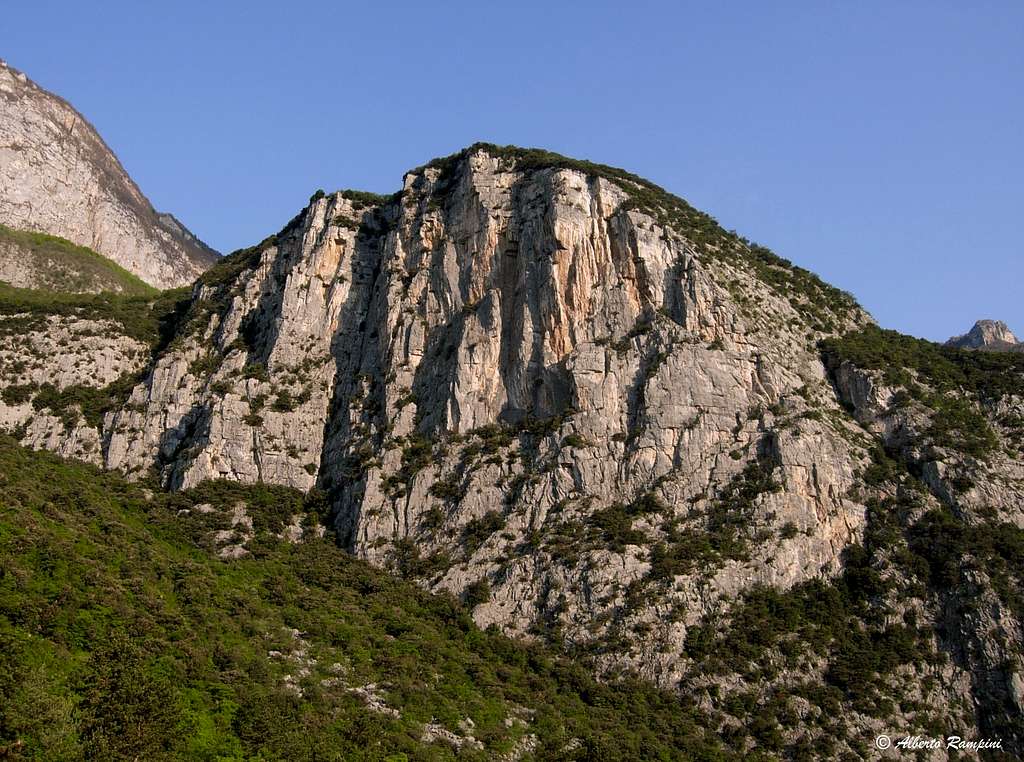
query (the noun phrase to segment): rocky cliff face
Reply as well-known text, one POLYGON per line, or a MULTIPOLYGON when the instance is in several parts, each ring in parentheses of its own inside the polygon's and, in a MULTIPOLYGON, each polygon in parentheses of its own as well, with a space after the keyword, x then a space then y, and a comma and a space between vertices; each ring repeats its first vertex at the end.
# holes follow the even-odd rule
MULTIPOLYGON (((925 564, 923 577, 935 586, 929 597, 907 591, 893 612, 909 610, 915 597, 927 601, 938 635, 938 645, 970 680, 972 695, 985 697, 976 709, 980 733, 1007 739, 1011 749, 1021 749, 1024 708, 1024 635, 1019 571, 1010 571, 1024 560, 1024 392, 1024 357, 1013 355, 995 358, 949 350, 875 329, 866 334, 828 342, 825 354, 837 392, 854 417, 882 444, 881 467, 868 480, 891 481, 891 472, 905 468, 916 494, 896 493, 882 504, 893 510, 888 524, 897 531, 884 545, 892 558, 903 552, 925 564), (881 361, 875 350, 892 352, 899 346, 905 365, 881 361)), ((913 578, 907 561, 890 563, 893 572, 913 578)))
MULTIPOLYGON (((339 194, 320 198, 278 239, 247 254, 244 271, 225 284, 199 283, 191 336, 157 360, 151 377, 109 422, 108 466, 129 470, 156 469, 176 488, 213 478, 274 481, 306 489, 318 485, 335 495, 339 528, 357 554, 411 571, 434 587, 459 593, 484 584, 492 591, 475 616, 522 634, 556 621, 570 641, 591 642, 617 627, 650 626, 651 635, 635 642, 635 667, 671 682, 675 655, 651 650, 660 641, 680 644, 687 620, 699 617, 704 604, 756 582, 786 585, 839 568, 839 553, 861 531, 864 507, 846 497, 864 452, 848 445, 829 420, 801 417, 818 404, 840 417, 815 349, 819 318, 850 328, 867 317, 843 297, 814 284, 801 294, 760 282, 737 249, 700 259, 693 243, 630 203, 629 187, 573 170, 518 171, 514 163, 481 150, 407 175, 401 198, 379 202, 339 194), (744 483, 752 470, 769 472, 779 488, 744 503, 740 550, 715 559, 709 572, 632 608, 627 625, 607 619, 650 574, 649 548, 673 533, 701 532, 726 491, 744 483), (663 613, 687 611, 677 622, 664 622, 663 613), (795 536, 777 539, 788 524, 800 529, 795 536), (815 306, 827 293, 835 308, 815 306)), ((784 280, 790 271, 768 264, 784 280)))
POLYGON ((1013 333, 1003 321, 985 320, 978 320, 967 334, 950 338, 946 343, 947 346, 965 349, 983 349, 1001 351, 1020 351, 1024 348, 1013 333))
POLYGON ((0 222, 17 229, 49 233, 97 251, 153 286, 164 288, 189 284, 216 260, 216 254, 169 215, 157 214, 92 126, 65 101, 39 87, 21 73, 0 62, 0 222))
MULTIPOLYGON (((1017 590, 1018 578, 987 567, 945 589, 904 562, 917 554, 925 515, 954 509, 966 524, 1020 527, 1024 476, 1014 455, 1019 396, 948 397, 993 423, 982 450, 945 448, 928 439, 939 424, 924 390, 912 406, 860 355, 822 354, 820 342, 874 325, 851 298, 755 245, 726 232, 683 202, 622 171, 533 152, 477 146, 406 174, 401 192, 388 198, 353 192, 318 195, 281 233, 222 262, 200 279, 171 339, 158 346, 140 381, 97 421, 68 423, 63 441, 99 441, 91 458, 131 474, 151 473, 174 489, 218 478, 323 489, 332 503, 338 535, 355 554, 466 600, 478 623, 561 643, 605 671, 630 670, 715 708, 729 695, 735 706, 720 716, 723 733, 767 712, 785 714, 812 739, 832 738, 836 754, 879 732, 928 726, 996 728, 1011 741, 1022 710, 1019 613, 998 590, 1017 590), (976 621, 957 614, 961 600, 984 601, 976 621), (864 638, 877 643, 870 662, 856 655, 864 638), (1000 646, 976 628, 1002 627, 1000 646)), ((34 421, 50 408, 29 388, 5 414, 35 446, 54 446, 34 421)), ((907 373, 904 392, 924 389, 923 375, 907 373)), ((112 353, 130 349, 114 335, 112 353)))

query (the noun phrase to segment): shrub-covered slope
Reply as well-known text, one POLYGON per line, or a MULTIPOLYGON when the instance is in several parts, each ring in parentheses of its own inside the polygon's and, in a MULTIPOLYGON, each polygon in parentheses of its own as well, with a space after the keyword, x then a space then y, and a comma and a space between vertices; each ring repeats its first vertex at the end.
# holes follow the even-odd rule
POLYGON ((188 291, 176 290, 139 295, 126 295, 107 291, 96 294, 71 294, 39 289, 22 289, 0 283, 0 428, 13 432, 25 443, 94 462, 102 462, 101 426, 105 414, 122 406, 132 389, 144 376, 154 354, 170 341, 188 301, 188 291))
POLYGON ((477 628, 456 600, 426 593, 352 558, 315 530, 325 508, 321 498, 282 488, 213 483, 173 496, 125 482, 121 477, 21 448, 3 437, 0 450, 0 757, 15 759, 349 760, 366 759, 647 759, 718 758, 718 741, 700 731, 697 713, 680 700, 636 683, 598 685, 583 667, 477 628))

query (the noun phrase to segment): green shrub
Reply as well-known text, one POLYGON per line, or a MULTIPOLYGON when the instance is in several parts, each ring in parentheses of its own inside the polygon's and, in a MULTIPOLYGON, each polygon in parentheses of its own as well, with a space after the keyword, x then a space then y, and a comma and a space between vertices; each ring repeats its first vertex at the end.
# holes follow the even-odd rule
POLYGON ((231 383, 225 380, 221 380, 215 382, 210 385, 210 389, 211 393, 217 396, 222 397, 233 391, 233 387, 231 383))
POLYGON ((667 510, 667 507, 663 500, 655 493, 651 491, 646 491, 638 496, 628 504, 627 511, 630 515, 639 516, 661 513, 667 510))
POLYGON ((270 408, 276 412, 290 412, 296 410, 297 403, 294 397, 286 390, 282 390, 277 395, 270 408))
POLYGON ((472 519, 464 526, 462 534, 462 543, 467 555, 472 555, 486 540, 505 526, 505 518, 499 511, 489 510, 481 517, 472 519))
POLYGON ((581 436, 577 434, 570 434, 563 437, 561 444, 562 447, 571 448, 583 448, 589 446, 589 442, 581 436))
POLYGON ((38 387, 34 384, 24 384, 20 385, 13 385, 5 387, 0 395, 3 401, 6 405, 13 406, 23 404, 31 400, 33 395, 38 387))
POLYGON ((643 532, 633 529, 633 516, 624 505, 617 503, 592 513, 587 520, 589 526, 596 530, 608 549, 621 554, 628 545, 641 545, 646 541, 646 536, 643 532))
POLYGON ((189 364, 188 372, 199 379, 213 373, 220 367, 221 359, 217 354, 211 352, 201 356, 189 364))
POLYGON ((421 434, 412 434, 400 440, 402 444, 401 464, 398 471, 385 477, 382 482, 382 487, 389 496, 394 497, 404 495, 416 475, 433 462, 433 451, 435 443, 431 438, 421 434))
POLYGON ((456 503, 460 501, 465 495, 466 490, 461 480, 453 475, 445 479, 440 479, 432 484, 429 490, 429 494, 447 502, 456 503))
POLYGON ((463 593, 463 602, 470 608, 474 608, 479 605, 488 602, 491 596, 491 589, 490 584, 487 578, 483 577, 469 585, 463 593))
POLYGON ((248 363, 243 367, 242 372, 243 378, 248 379, 255 379, 264 382, 269 382, 269 374, 267 369, 262 363, 248 363))

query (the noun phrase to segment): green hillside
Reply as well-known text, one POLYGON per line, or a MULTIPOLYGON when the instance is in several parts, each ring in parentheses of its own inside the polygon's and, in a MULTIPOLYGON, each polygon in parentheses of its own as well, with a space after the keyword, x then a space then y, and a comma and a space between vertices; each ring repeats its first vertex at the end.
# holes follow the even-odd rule
POLYGON ((518 748, 523 759, 626 759, 727 758, 700 729, 704 719, 679 699, 629 681, 601 686, 580 666, 475 627, 465 609, 453 599, 431 595, 362 564, 324 539, 292 545, 275 536, 295 513, 313 526, 323 506, 319 497, 285 489, 216 483, 173 496, 132 484, 115 475, 22 448, 1 437, 0 456, 0 759, 360 760, 495 759, 518 748), (255 526, 247 557, 222 561, 214 552, 213 531, 229 529, 231 508, 243 503, 255 526), (438 728, 477 740, 458 749, 437 737, 438 728), (372 709, 367 695, 383 703, 383 711, 372 709))
POLYGON ((86 247, 76 245, 65 239, 41 233, 21 231, 0 224, 0 273, 5 263, 14 260, 25 270, 31 272, 33 280, 32 287, 61 292, 76 293, 111 291, 129 295, 152 295, 158 291, 111 260, 86 247))

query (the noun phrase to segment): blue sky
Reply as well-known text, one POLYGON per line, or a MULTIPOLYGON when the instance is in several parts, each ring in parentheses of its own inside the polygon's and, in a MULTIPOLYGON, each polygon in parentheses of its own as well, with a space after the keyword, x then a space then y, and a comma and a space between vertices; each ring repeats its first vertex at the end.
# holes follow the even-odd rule
POLYGON ((965 330, 979 317, 1001 318, 1024 334, 1024 2, 965 2, 588 3, 287 3, 276 2, 36 2, 6 4, 0 26, 0 56, 72 103, 92 121, 157 208, 173 212, 210 244, 225 252, 256 242, 288 221, 315 190, 351 187, 382 192, 397 190, 403 171, 478 140, 540 147, 626 168, 663 185, 733 228, 855 294, 883 325, 937 340, 965 330))

